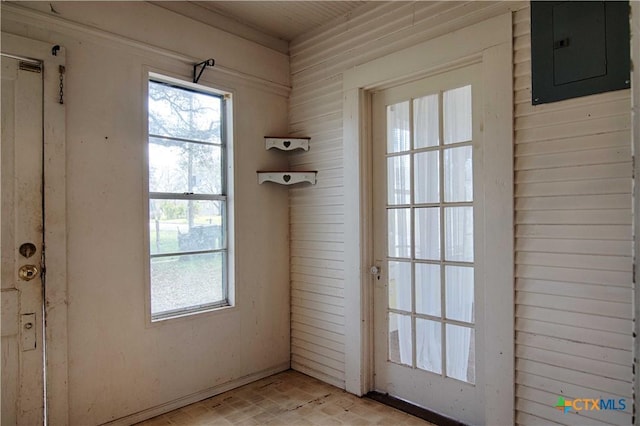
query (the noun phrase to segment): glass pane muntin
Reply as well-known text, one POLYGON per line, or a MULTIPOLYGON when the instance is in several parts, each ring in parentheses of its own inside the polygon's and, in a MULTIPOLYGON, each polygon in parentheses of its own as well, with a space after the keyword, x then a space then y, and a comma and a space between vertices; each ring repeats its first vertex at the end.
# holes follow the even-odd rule
MULTIPOLYGON (((406 252, 400 257, 387 256, 388 261, 393 262, 399 260, 405 262, 409 260, 413 263, 412 271, 411 294, 412 312, 388 308, 389 314, 400 315, 410 314, 412 318, 413 342, 412 366, 405 360, 396 363, 413 368, 420 368, 417 364, 420 360, 417 356, 418 345, 424 344, 424 340, 416 342, 416 332, 425 327, 416 327, 416 321, 431 321, 440 324, 442 337, 441 364, 433 363, 439 366, 434 373, 448 378, 459 379, 446 373, 452 370, 446 366, 446 360, 450 357, 446 350, 450 345, 446 343, 446 336, 449 325, 471 329, 473 336, 474 322, 463 322, 455 318, 446 318, 446 288, 445 266, 473 267, 473 255, 463 259, 446 259, 445 232, 446 221, 445 208, 458 207, 467 207, 473 209, 473 197, 465 196, 462 200, 445 194, 445 152, 453 149, 473 146, 473 140, 452 141, 450 137, 445 141, 443 130, 443 95, 448 89, 435 94, 428 95, 432 106, 434 97, 438 96, 437 120, 439 124, 437 139, 430 133, 428 144, 423 141, 416 146, 414 102, 417 99, 402 102, 403 106, 410 105, 408 115, 411 122, 407 125, 403 123, 403 129, 410 128, 409 148, 387 153, 387 165, 394 163, 391 157, 410 156, 410 196, 408 201, 404 196, 401 204, 397 198, 387 206, 388 211, 401 208, 410 210, 410 256, 406 252), (438 265, 441 273, 440 283, 441 305, 439 317, 437 309, 430 309, 431 316, 425 312, 416 313, 416 281, 415 265, 438 265), (440 210, 439 218, 440 238, 431 238, 432 241, 439 241, 440 259, 424 259, 425 256, 416 256, 417 233, 415 211, 420 208, 434 208, 440 210), (431 152, 437 155, 438 161, 429 164, 437 164, 438 193, 436 199, 432 195, 416 198, 416 181, 421 171, 416 169, 417 164, 415 160, 416 154, 431 152)), ((474 351, 475 339, 470 342, 472 352, 474 351)), ((433 186, 429 186, 429 195, 434 193, 433 186)), ((473 384, 473 380, 469 382, 462 379, 463 382, 473 384)), ((435 123, 432 116, 430 122, 435 123)), ((428 174, 422 173, 423 178, 428 174)), ((475 293, 471 298, 475 299, 475 293)), ((433 348, 430 353, 434 353, 433 348)))

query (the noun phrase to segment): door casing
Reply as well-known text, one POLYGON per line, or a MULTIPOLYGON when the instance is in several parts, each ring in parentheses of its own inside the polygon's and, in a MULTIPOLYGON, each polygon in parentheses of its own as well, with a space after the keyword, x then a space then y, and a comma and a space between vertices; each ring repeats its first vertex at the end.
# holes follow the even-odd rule
MULTIPOLYGON (((47 263, 44 300, 45 309, 46 373, 45 382, 47 399, 46 404, 46 416, 49 424, 68 424, 67 316, 66 219, 65 105, 59 103, 60 87, 60 66, 65 67, 65 48, 59 46, 55 50, 53 45, 3 32, 1 32, 2 53, 39 60, 43 65, 43 109, 44 179, 44 241, 47 263)), ((63 83, 66 83, 66 73, 63 77, 63 83)))
MULTIPOLYGON (((485 142, 485 157, 490 156, 505 167, 486 171, 485 198, 496 202, 486 204, 485 215, 497 217, 502 229, 486 229, 486 246, 503 248, 500 256, 489 256, 486 263, 485 283, 496 282, 500 285, 486 286, 484 297, 502 308, 500 317, 514 318, 513 173, 513 146, 512 13, 507 13, 354 67, 343 74, 343 140, 345 211, 345 281, 352 285, 345 285, 345 383, 347 391, 361 395, 373 389, 373 319, 372 278, 368 270, 373 265, 372 244, 372 222, 371 92, 416 80, 472 63, 480 63, 483 70, 482 83, 485 93, 483 107, 485 142)), ((486 309, 486 353, 485 418, 480 422, 488 424, 513 424, 515 395, 514 352, 514 321, 500 322, 497 315, 486 309)))

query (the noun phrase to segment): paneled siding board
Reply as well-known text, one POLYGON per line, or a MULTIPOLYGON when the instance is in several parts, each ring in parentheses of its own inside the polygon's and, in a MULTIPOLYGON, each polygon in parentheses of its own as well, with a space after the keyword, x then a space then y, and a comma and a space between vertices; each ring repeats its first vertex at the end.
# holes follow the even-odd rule
POLYGON ((516 227, 516 237, 526 237, 524 236, 543 238, 563 238, 586 239, 613 240, 622 240, 631 242, 631 226, 611 225, 592 225, 588 226, 582 225, 520 225, 516 227))
POLYGON ((343 281, 344 229, 344 207, 342 147, 342 73, 349 68, 511 10, 514 17, 514 103, 516 280, 516 419, 519 424, 576 424, 631 423, 630 412, 564 415, 553 407, 559 395, 578 398, 614 395, 631 398, 631 192, 631 172, 629 91, 619 91, 532 107, 531 102, 530 10, 526 2, 420 2, 393 4, 369 4, 319 29, 309 32, 290 44, 291 62, 290 134, 312 137, 309 151, 291 154, 292 168, 318 170, 318 186, 290 189, 292 296, 292 368, 344 388, 344 289, 351 284, 343 281))
MULTIPOLYGON (((565 180, 571 178, 575 180, 588 180, 612 178, 631 178, 630 167, 631 163, 627 162, 608 165, 576 166, 555 169, 533 170, 521 171, 518 175, 517 183, 556 182, 565 180)), ((627 199, 627 204, 631 201, 627 199)), ((557 199, 554 201, 563 201, 557 199)), ((597 203, 595 205, 602 205, 597 203)))
POLYGON ((527 347, 542 349, 553 347, 556 352, 583 358, 603 361, 612 364, 616 364, 626 366, 630 364, 632 357, 629 351, 574 341, 520 331, 516 333, 516 343, 518 347, 518 351, 522 350, 526 352, 527 347))
POLYGON ((564 281, 591 284, 601 284, 611 286, 617 286, 630 288, 631 276, 631 272, 624 272, 596 270, 586 271, 576 268, 522 265, 516 264, 516 278, 542 279, 552 281, 564 281))
POLYGON ((587 370, 602 377, 611 378, 627 382, 631 382, 632 373, 631 368, 610 363, 583 358, 579 358, 572 355, 564 354, 559 353, 542 349, 524 346, 518 346, 517 356, 522 359, 536 359, 540 361, 551 365, 564 364, 571 364, 574 369, 587 370))
MULTIPOLYGON (((628 318, 618 318, 614 315, 607 315, 605 311, 598 319, 597 323, 592 320, 591 313, 586 313, 578 311, 572 311, 568 310, 560 313, 555 306, 548 306, 542 307, 526 305, 520 303, 516 315, 517 318, 526 318, 531 319, 546 318, 549 322, 557 321, 561 321, 566 325, 582 327, 591 329, 623 334, 631 335, 631 333, 620 333, 620 330, 624 330, 628 322, 628 318)), ((611 304, 611 307, 620 309, 629 307, 611 304)), ((533 298, 530 302, 536 301, 533 298)))
POLYGON ((631 288, 626 288, 614 287, 603 285, 593 285, 581 283, 575 283, 529 279, 516 279, 516 290, 531 293, 537 293, 541 294, 574 297, 604 301, 609 301, 630 303, 632 292, 631 288))
POLYGON ((526 413, 522 411, 518 411, 516 416, 516 420, 517 424, 535 424, 542 425, 542 424, 551 426, 560 424, 551 421, 547 419, 543 419, 539 417, 532 415, 526 413))
POLYGON ((632 169, 630 145, 630 91, 619 91, 537 106, 531 105, 530 10, 527 6, 514 14, 514 58, 516 274, 516 420, 518 424, 631 424, 632 330, 632 306, 631 209, 632 169), (626 411, 584 411, 564 414, 553 407, 559 395, 568 398, 627 398, 626 411))

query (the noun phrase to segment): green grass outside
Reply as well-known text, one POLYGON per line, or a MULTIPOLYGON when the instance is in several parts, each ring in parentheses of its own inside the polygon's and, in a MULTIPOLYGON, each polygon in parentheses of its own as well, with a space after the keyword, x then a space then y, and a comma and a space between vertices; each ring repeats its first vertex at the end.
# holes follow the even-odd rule
POLYGON ((151 265, 152 297, 152 312, 157 313, 220 301, 223 297, 222 293, 223 273, 223 254, 206 254, 157 258, 152 259, 151 265))

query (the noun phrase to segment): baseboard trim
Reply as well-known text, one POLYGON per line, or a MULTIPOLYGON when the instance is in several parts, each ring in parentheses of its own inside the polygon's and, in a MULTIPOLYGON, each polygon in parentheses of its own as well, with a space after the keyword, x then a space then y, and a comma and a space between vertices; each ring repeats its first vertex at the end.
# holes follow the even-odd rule
POLYGON ((412 404, 387 394, 383 394, 378 392, 373 391, 366 394, 365 397, 366 397, 417 417, 439 426, 465 426, 465 424, 441 414, 412 404))
POLYGON ((166 413, 203 400, 272 375, 288 370, 290 366, 289 362, 271 368, 257 372, 205 390, 191 394, 181 398, 141 411, 103 424, 105 426, 128 426, 166 413))

